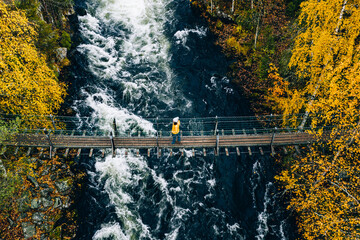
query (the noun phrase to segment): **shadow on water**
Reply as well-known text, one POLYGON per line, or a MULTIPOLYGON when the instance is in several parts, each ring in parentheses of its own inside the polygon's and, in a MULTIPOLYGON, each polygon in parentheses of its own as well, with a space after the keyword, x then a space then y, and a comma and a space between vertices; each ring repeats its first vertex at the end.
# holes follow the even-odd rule
POLYGON ((238 91, 239 88, 236 88, 226 76, 230 62, 221 51, 219 46, 214 45, 215 37, 208 29, 205 21, 198 16, 194 14, 189 6, 189 1, 182 0, 180 1, 172 1, 168 7, 174 11, 175 19, 171 22, 167 23, 165 27, 167 36, 171 41, 171 67, 176 74, 176 79, 178 86, 194 103, 194 111, 189 113, 189 117, 230 116, 247 116, 251 115, 247 100, 238 91))

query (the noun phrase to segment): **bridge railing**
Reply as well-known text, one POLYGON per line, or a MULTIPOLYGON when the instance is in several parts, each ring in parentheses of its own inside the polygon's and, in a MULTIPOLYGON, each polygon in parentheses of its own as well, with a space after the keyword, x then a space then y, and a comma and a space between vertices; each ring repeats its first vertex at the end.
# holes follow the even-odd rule
MULTIPOLYGON (((266 116, 251 116, 229 117, 219 117, 197 118, 180 118, 181 123, 180 127, 182 136, 186 136, 215 135, 217 134, 222 135, 257 134, 261 134, 276 131, 293 132, 298 130, 294 128, 283 128, 283 115, 268 115, 266 116)), ((154 125, 156 131, 163 136, 167 136, 171 135, 172 119, 168 118, 157 119, 149 119, 154 125)), ((299 115, 299 120, 303 116, 299 115)))
MULTIPOLYGON (((20 132, 29 133, 33 133, 44 134, 44 128, 52 134, 57 134, 81 136, 81 135, 90 136, 96 135, 99 136, 109 136, 111 131, 115 135, 125 137, 129 136, 133 137, 166 136, 171 136, 172 118, 147 118, 141 120, 147 123, 152 129, 142 127, 142 123, 136 123, 135 119, 131 119, 132 123, 124 129, 112 125, 117 122, 124 122, 114 118, 115 122, 110 121, 106 122, 109 126, 102 130, 98 128, 96 122, 100 120, 87 117, 51 116, 30 116, 8 115, 0 115, 0 119, 6 120, 19 118, 24 122, 29 122, 33 129, 22 128, 20 132)), ((180 127, 181 131, 181 135, 186 136, 217 135, 262 134, 276 132, 295 132, 299 130, 295 128, 285 128, 284 119, 290 119, 300 122, 304 115, 293 115, 288 117, 281 115, 266 115, 264 116, 248 116, 226 117, 187 118, 180 118, 181 123, 180 127)))

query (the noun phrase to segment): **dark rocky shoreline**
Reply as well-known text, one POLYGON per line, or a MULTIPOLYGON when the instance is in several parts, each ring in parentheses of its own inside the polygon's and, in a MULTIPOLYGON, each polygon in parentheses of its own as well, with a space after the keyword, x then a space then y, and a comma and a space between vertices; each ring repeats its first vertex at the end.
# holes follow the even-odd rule
MULTIPOLYGON (((81 186, 81 182, 84 175, 76 171, 77 167, 73 158, 63 158, 56 156, 50 159, 45 155, 41 157, 33 157, 26 159, 33 165, 32 172, 29 172, 23 184, 21 198, 17 199, 19 216, 16 220, 21 226, 23 233, 25 239, 64 239, 75 238, 77 226, 76 224, 77 220, 76 218, 77 214, 73 204, 76 200, 76 193, 81 186)), ((15 219, 9 219, 10 226, 15 225, 15 219)))

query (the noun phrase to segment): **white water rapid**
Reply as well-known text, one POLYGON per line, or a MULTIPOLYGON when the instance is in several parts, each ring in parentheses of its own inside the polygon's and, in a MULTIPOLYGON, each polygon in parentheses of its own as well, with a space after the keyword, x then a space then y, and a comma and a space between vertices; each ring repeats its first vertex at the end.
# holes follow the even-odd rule
MULTIPOLYGON (((78 15, 80 43, 76 50, 83 63, 74 78, 81 82, 79 75, 86 80, 77 87, 72 107, 79 118, 79 128, 97 129, 101 132, 112 132, 112 122, 116 119, 118 131, 122 134, 134 133, 155 134, 155 125, 148 120, 149 117, 202 116, 235 112, 240 112, 235 103, 239 98, 225 74, 227 61, 214 50, 206 48, 199 50, 206 40, 212 44, 209 31, 203 24, 197 24, 191 17, 183 22, 178 11, 179 5, 188 4, 182 11, 189 15, 189 1, 181 0, 83 0, 87 14, 78 15), (214 58, 208 61, 209 55, 214 58)), ((248 236, 264 239, 273 233, 269 226, 268 216, 270 212, 272 183, 267 182, 266 191, 259 193, 264 185, 263 164, 256 160, 252 167, 240 166, 235 154, 228 158, 215 158, 210 149, 205 159, 198 151, 196 157, 192 157, 192 151, 186 151, 183 157, 175 150, 172 158, 165 153, 161 158, 140 156, 131 151, 126 153, 124 149, 118 149, 115 158, 108 154, 103 159, 99 156, 81 159, 82 164, 87 166, 88 182, 86 200, 89 214, 83 214, 83 239, 91 238, 95 240, 110 239, 122 240, 139 239, 244 239, 248 236), (243 211, 249 216, 242 218, 253 222, 241 222, 243 211), (253 230, 248 230, 243 226, 251 226, 253 230), (243 182, 237 180, 247 175, 243 182), (263 205, 259 200, 260 194, 263 199, 263 205), (248 199, 243 199, 241 194, 246 195, 248 199), (238 191, 234 186, 244 190, 238 191)), ((285 236, 286 232, 281 224, 278 228, 281 236, 285 236)), ((246 156, 246 161, 253 161, 246 156)))

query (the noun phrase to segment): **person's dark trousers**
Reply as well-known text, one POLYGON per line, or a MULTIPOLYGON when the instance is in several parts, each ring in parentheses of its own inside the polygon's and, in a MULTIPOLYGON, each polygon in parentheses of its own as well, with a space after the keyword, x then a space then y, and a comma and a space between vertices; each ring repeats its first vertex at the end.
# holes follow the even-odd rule
POLYGON ((179 132, 178 134, 173 134, 173 137, 172 144, 175 144, 176 140, 177 137, 177 141, 180 142, 181 140, 179 132))

